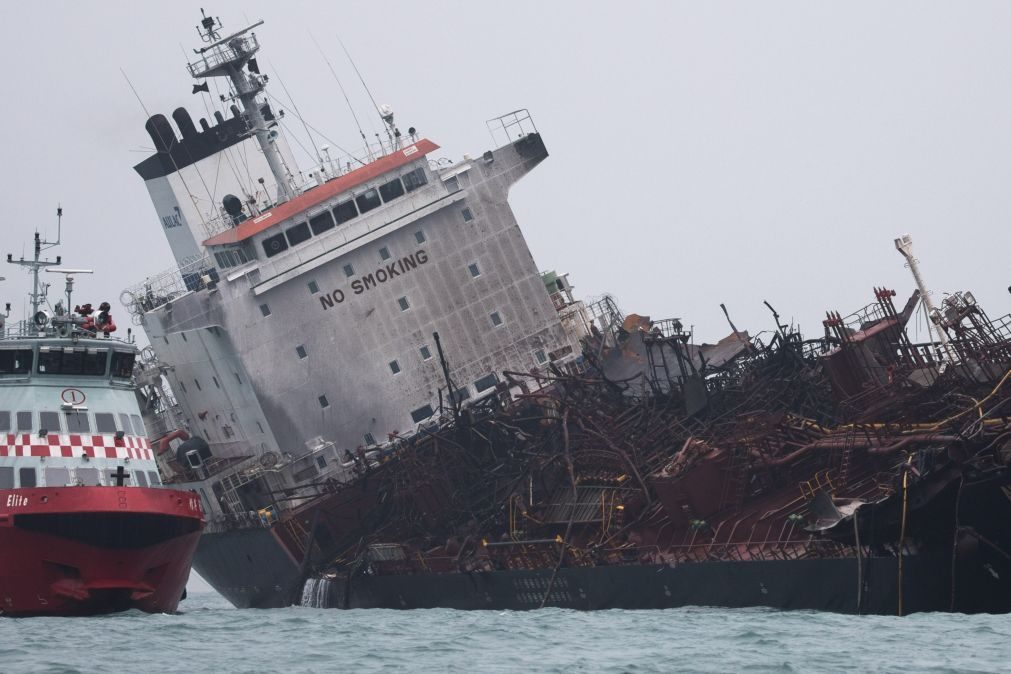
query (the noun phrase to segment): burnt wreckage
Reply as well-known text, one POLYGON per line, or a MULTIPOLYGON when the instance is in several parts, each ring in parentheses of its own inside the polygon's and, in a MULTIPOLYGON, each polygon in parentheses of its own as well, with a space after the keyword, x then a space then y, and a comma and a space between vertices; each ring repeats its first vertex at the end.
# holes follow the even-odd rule
POLYGON ((716 345, 695 346, 678 320, 654 321, 633 315, 586 340, 584 374, 503 372, 502 393, 464 410, 447 408, 444 419, 371 463, 359 457, 359 477, 309 502, 276 529, 310 576, 303 589, 302 604, 331 607, 580 608, 654 608, 684 605, 757 606, 889 614, 922 611, 1006 612, 1011 604, 1011 317, 991 322, 969 292, 946 298, 938 319, 946 342, 914 344, 905 330, 920 295, 918 291, 897 311, 891 290, 875 289, 875 302, 848 319, 829 312, 823 335, 811 340, 781 324, 767 341, 735 331, 716 345))

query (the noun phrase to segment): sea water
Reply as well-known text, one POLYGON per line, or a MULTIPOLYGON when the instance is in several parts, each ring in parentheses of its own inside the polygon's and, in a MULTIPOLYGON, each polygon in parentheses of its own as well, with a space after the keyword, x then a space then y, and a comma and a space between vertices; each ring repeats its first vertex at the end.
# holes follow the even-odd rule
POLYGON ((0 618, 0 672, 11 672, 696 672, 1011 672, 1011 616, 920 614, 903 618, 755 609, 733 610, 696 607, 670 610, 581 612, 553 608, 530 612, 429 610, 326 610, 298 607, 270 610, 236 610, 215 593, 192 593, 177 615, 147 615, 135 612, 92 618, 0 618))

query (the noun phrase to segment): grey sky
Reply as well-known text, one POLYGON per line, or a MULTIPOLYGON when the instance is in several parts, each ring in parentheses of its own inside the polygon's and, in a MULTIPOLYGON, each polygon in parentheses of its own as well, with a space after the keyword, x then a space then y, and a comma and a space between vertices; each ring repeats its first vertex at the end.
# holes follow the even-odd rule
MULTIPOLYGON (((119 70, 124 69, 150 112, 168 114, 179 104, 204 117, 202 99, 191 94, 182 51, 199 45, 195 29, 202 3, 230 28, 263 17, 261 65, 273 78, 272 94, 283 100, 282 79, 305 118, 340 146, 359 147, 352 119, 309 33, 323 45, 371 133, 376 117, 333 37, 340 33, 379 101, 394 104, 402 129, 413 124, 455 159, 490 147, 484 120, 519 107, 529 107, 552 156, 514 190, 512 202, 539 266, 568 272, 583 297, 613 292, 624 311, 684 317, 704 340, 726 333, 718 303, 726 301, 738 326, 755 331, 772 327, 762 299, 815 332, 825 309, 852 310, 870 301, 874 284, 910 290, 912 282, 891 242, 894 234, 912 232, 927 279, 936 292, 972 288, 993 316, 1007 311, 1011 159, 1009 3, 588 3, 348 2, 334 3, 220 2, 124 3, 48 2, 3 4, 0 47, 6 64, 3 252, 20 253, 35 226, 51 229, 56 201, 66 208, 64 259, 101 272, 80 282, 81 301, 117 300, 120 289, 170 265, 171 259, 142 182, 130 168, 150 150, 143 112, 119 70)), ((27 279, 9 266, 0 292, 19 307, 27 279)), ((300 123, 289 115, 288 126, 307 145, 300 123)), ((304 169, 310 162, 295 148, 304 169)))
MULTIPOLYGON (((895 235, 910 231, 928 281, 937 292, 971 288, 993 316, 1009 311, 1011 184, 1010 4, 994 2, 793 3, 357 2, 3 3, 0 44, 5 65, 2 253, 26 251, 35 226, 52 233, 57 201, 66 208, 63 256, 70 265, 95 268, 96 276, 79 278, 79 301, 117 301, 121 289, 169 266, 172 260, 142 182, 130 168, 150 151, 143 112, 119 70, 127 72, 149 112, 168 114, 180 104, 205 117, 200 97, 192 95, 182 50, 200 45, 195 30, 201 4, 224 20, 226 31, 263 17, 261 66, 273 79, 272 94, 284 101, 283 80, 305 118, 339 146, 360 146, 350 114, 309 33, 323 45, 370 132, 379 122, 333 37, 340 33, 378 100, 395 105, 402 130, 413 124, 454 159, 489 149, 484 120, 523 106, 530 109, 552 156, 514 190, 512 202, 539 267, 569 272, 583 298, 613 292, 624 311, 685 318, 701 339, 716 339, 728 330, 717 305, 726 301, 738 326, 755 332, 772 327, 763 298, 814 333, 825 309, 853 310, 870 301, 874 284, 909 292, 913 283, 891 241, 895 235)), ((4 264, 0 301, 12 301, 19 318, 28 279, 4 264)), ((288 127, 308 145, 298 120, 289 114, 288 127)), ((293 142, 303 168, 310 163, 293 142)))

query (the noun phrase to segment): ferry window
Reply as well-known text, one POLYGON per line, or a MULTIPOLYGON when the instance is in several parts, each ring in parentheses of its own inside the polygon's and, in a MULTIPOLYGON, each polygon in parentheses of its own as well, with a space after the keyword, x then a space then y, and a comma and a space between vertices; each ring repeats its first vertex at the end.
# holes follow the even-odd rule
POLYGON ((101 485, 98 468, 88 468, 80 467, 75 469, 75 475, 77 482, 85 486, 97 486, 101 485))
POLYGON ((145 473, 138 471, 134 471, 134 476, 137 486, 142 487, 148 487, 147 480, 145 473))
POLYGON ((0 490, 5 489, 14 489, 14 469, 11 467, 0 467, 0 490))
POLYGON ((398 299, 398 304, 401 310, 401 311, 405 311, 409 309, 410 305, 406 297, 402 297, 398 299))
POLYGON ((492 373, 479 379, 474 382, 475 389, 479 393, 483 392, 493 387, 497 384, 497 378, 494 373, 492 373))
POLYGON ((325 456, 321 455, 316 458, 316 462, 317 466, 321 469, 325 468, 327 464, 325 456))
POLYGON ((345 264, 343 268, 344 274, 345 272, 346 277, 351 277, 355 274, 354 270, 353 265, 349 264, 345 264))
POLYGON ((376 189, 369 189, 356 197, 355 201, 358 207, 359 212, 363 214, 381 205, 379 194, 376 189))
POLYGON ((120 414, 119 417, 122 429, 126 435, 138 435, 132 429, 129 417, 127 414, 120 414))
POLYGON ((28 468, 20 468, 18 472, 20 488, 32 488, 37 486, 37 476, 36 469, 30 467, 28 468))
POLYGON ((146 431, 141 418, 139 415, 131 415, 133 426, 139 436, 146 436, 146 431))
POLYGON ((308 284, 308 288, 311 294, 315 294, 319 292, 319 287, 316 281, 310 281, 308 284))
POLYGON ((38 368, 39 374, 56 375, 105 375, 107 350, 88 350, 69 348, 40 350, 38 368))
POLYGON ((152 487, 157 487, 162 485, 159 474, 155 471, 150 471, 146 474, 148 475, 149 482, 152 487))
POLYGON ((480 276, 480 271, 478 265, 475 263, 471 263, 468 267, 469 272, 472 277, 476 278, 480 276))
POLYGON ((537 350, 534 355, 536 360, 538 364, 543 364, 547 362, 547 357, 544 350, 537 350))
POLYGON ((427 361, 433 357, 430 350, 428 346, 423 346, 419 349, 422 359, 427 361))
POLYGON ((267 304, 261 304, 259 308, 260 308, 261 314, 265 317, 270 316, 272 312, 267 304))
POLYGON ((459 190, 459 184, 457 176, 454 175, 447 179, 443 181, 445 186, 449 192, 454 192, 459 190))
POLYGON ((497 327, 503 325, 503 320, 498 312, 492 312, 490 315, 490 319, 493 326, 497 327))
POLYGON ((0 431, 7 431, 11 430, 11 413, 8 411, 0 411, 0 431))
POLYGON ((466 222, 473 221, 474 217, 471 210, 468 208, 464 208, 461 212, 464 221, 466 222))
POLYGON ((286 230, 285 233, 288 242, 291 246, 295 246, 311 238, 309 227, 307 223, 303 222, 286 230))
POLYGON ((416 242, 420 244, 426 242, 426 237, 423 231, 419 230, 420 231, 415 232, 415 236, 416 242))
POLYGON ((16 413, 16 431, 32 431, 32 424, 33 414, 29 411, 20 411, 16 413))
POLYGON ((45 430, 49 433, 57 434, 61 432, 59 417, 58 412, 50 412, 44 411, 40 413, 40 420, 39 427, 40 431, 45 430))
POLYGON ((391 254, 388 248, 384 246, 379 249, 379 253, 382 260, 388 260, 391 258, 391 254))
POLYGON ((363 439, 366 445, 375 445, 376 443, 375 439, 372 433, 368 432, 364 434, 363 439))
POLYGON ((397 374, 402 371, 398 361, 394 360, 389 363, 389 366, 393 374, 397 374))
POLYGON ((329 407, 329 403, 327 397, 324 395, 319 395, 318 400, 320 407, 325 409, 325 408, 329 407))
POLYGON ((90 433, 90 425, 87 413, 81 412, 70 411, 65 413, 67 433, 90 433))
POLYGON ((412 411, 411 414, 412 420, 416 423, 420 422, 434 415, 434 411, 431 405, 426 405, 412 411))
POLYGON ((67 468, 55 467, 47 467, 44 471, 46 486, 50 487, 57 486, 67 486, 69 482, 69 471, 67 468))
POLYGON ((339 204, 332 211, 337 224, 342 224, 358 216, 358 210, 353 199, 339 204))
POLYGON ((221 252, 215 252, 214 255, 216 260, 220 266, 225 267, 231 266, 226 262, 226 259, 221 252))
POLYGON ((323 212, 309 219, 309 224, 314 235, 318 235, 335 227, 335 225, 333 217, 329 211, 323 211, 323 212))
POLYGON ((0 375, 5 374, 26 374, 31 371, 32 359, 32 350, 28 349, 5 349, 0 351, 0 375))
POLYGON ((388 202, 403 195, 405 192, 404 188, 399 178, 396 178, 378 187, 382 198, 383 202, 388 202))
POLYGON ((299 359, 305 359, 307 356, 307 352, 303 344, 296 347, 296 353, 299 359))
POLYGON ((117 432, 114 416, 110 413, 95 413, 96 431, 99 433, 109 433, 113 434, 117 432))
POLYGON ((288 246, 283 233, 278 233, 263 240, 262 247, 268 259, 288 249, 288 246))
POLYGON ((427 183, 427 178, 423 169, 419 167, 412 171, 402 176, 404 186, 407 192, 410 192, 421 187, 427 183))
POLYGON ((129 378, 132 376, 136 357, 136 354, 127 352, 113 351, 111 372, 113 377, 120 378, 129 378))
POLYGON ((470 397, 470 393, 468 387, 464 386, 454 391, 450 396, 450 403, 455 404, 464 401, 470 397))

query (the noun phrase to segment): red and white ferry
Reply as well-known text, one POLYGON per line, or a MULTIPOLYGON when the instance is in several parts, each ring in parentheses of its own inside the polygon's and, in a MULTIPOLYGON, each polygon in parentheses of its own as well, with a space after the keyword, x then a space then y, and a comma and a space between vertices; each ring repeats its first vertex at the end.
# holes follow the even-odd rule
POLYGON ((34 260, 8 258, 8 262, 28 268, 32 276, 32 318, 7 326, 10 304, 0 318, 0 615, 91 615, 135 608, 150 612, 174 612, 184 594, 193 555, 205 521, 197 495, 163 487, 143 423, 132 377, 137 348, 128 334, 124 340, 111 336, 116 329, 105 302, 95 311, 88 305, 71 309, 73 276, 90 271, 58 268, 60 257, 54 262, 40 259, 41 250, 58 242, 45 242, 36 232, 34 260), (39 271, 66 274, 66 299, 49 306, 39 271))

